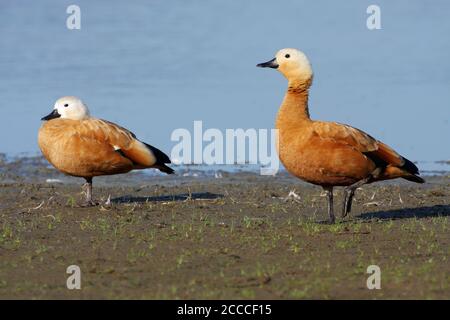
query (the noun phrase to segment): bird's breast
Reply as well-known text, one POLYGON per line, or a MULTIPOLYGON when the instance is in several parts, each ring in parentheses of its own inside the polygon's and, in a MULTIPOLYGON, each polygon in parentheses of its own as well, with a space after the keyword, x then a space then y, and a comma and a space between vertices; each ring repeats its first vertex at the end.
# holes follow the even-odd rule
POLYGON ((349 185, 359 180, 367 174, 368 169, 365 157, 358 152, 344 146, 339 145, 335 145, 314 135, 313 131, 308 129, 288 130, 279 129, 278 149, 280 160, 288 172, 304 181, 318 185, 349 185))
POLYGON ((61 127, 57 121, 53 125, 51 120, 40 128, 38 136, 38 144, 45 158, 56 168, 64 173, 75 176, 84 177, 122 173, 130 171, 133 167, 133 163, 128 159, 122 156, 108 143, 104 140, 78 134, 77 127, 69 124, 61 127))

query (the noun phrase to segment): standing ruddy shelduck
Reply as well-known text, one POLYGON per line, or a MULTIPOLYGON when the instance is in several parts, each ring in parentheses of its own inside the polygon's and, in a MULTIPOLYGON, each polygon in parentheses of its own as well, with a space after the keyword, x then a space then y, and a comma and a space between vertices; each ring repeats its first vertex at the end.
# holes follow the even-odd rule
POLYGON ((135 169, 156 168, 163 172, 171 175, 174 171, 165 164, 171 162, 169 157, 156 148, 138 140, 132 132, 111 122, 91 117, 87 107, 78 97, 68 96, 57 100, 51 113, 41 119, 45 121, 39 130, 38 143, 43 154, 50 163, 59 170, 69 175, 85 178, 87 183, 86 200, 86 205, 96 205, 92 200, 92 179, 96 176, 125 173, 135 169))
POLYGON ((329 218, 331 223, 336 222, 333 207, 333 186, 346 186, 343 206, 342 217, 346 216, 350 211, 355 190, 362 185, 377 181, 399 178, 403 178, 418 183, 425 182, 419 175, 418 168, 409 160, 401 156, 390 147, 360 130, 344 124, 311 120, 308 108, 308 97, 313 75, 312 69, 305 54, 295 49, 287 49, 279 50, 274 59, 256 66, 261 67, 267 67, 277 69, 288 79, 288 88, 284 99, 278 113, 276 124, 278 131, 278 149, 280 160, 288 171, 295 176, 310 183, 322 186, 327 193, 329 218))

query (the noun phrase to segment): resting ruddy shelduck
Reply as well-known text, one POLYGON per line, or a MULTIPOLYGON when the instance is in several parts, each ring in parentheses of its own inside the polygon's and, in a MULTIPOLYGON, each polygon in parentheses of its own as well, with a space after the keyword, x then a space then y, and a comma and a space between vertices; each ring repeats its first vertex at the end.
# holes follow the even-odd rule
POLYGON ((361 130, 341 123, 317 121, 310 119, 308 104, 309 89, 312 83, 313 75, 311 66, 305 54, 295 49, 288 48, 278 51, 275 58, 267 62, 258 64, 257 67, 267 67, 276 69, 288 79, 288 88, 278 113, 275 126, 278 130, 278 151, 280 159, 287 171, 299 178, 310 183, 321 186, 327 194, 329 219, 330 223, 335 223, 335 217, 333 207, 333 186, 345 186, 345 193, 342 212, 342 218, 350 212, 355 189, 365 184, 388 179, 402 178, 419 183, 425 182, 419 175, 419 170, 412 162, 400 155, 391 148, 382 142, 377 140, 361 130))
POLYGON ((168 156, 156 148, 137 139, 133 133, 118 125, 108 121, 91 117, 87 107, 78 97, 68 96, 57 100, 51 113, 41 119, 45 121, 39 130, 38 143, 41 150, 46 159, 55 167, 62 172, 68 175, 85 178, 87 185, 85 205, 89 206, 97 204, 92 200, 92 181, 95 176, 119 174, 128 172, 135 169, 154 168, 171 175, 174 171, 165 164, 171 162, 168 156))

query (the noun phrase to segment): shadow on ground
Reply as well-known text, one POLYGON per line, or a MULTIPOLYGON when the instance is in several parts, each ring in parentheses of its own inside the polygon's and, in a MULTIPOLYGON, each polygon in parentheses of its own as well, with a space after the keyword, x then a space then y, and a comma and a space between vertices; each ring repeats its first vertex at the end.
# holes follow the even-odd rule
POLYGON ((222 194, 216 194, 208 192, 202 192, 198 193, 184 194, 161 196, 146 196, 138 197, 128 196, 124 196, 112 199, 111 200, 112 203, 135 203, 158 202, 174 201, 197 200, 211 200, 220 198, 224 198, 222 194))
POLYGON ((450 205, 435 205, 431 206, 412 208, 398 209, 396 210, 382 211, 367 213, 362 214, 355 217, 364 220, 374 219, 387 220, 397 219, 420 218, 424 218, 444 216, 450 216, 450 205))

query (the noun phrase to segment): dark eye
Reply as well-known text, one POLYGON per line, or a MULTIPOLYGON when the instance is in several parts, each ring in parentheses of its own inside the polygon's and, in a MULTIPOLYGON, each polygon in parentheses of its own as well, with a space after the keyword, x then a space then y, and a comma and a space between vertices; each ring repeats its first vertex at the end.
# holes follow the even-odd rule
POLYGON ((68 107, 70 105, 68 104, 64 104, 64 107, 68 107))
POLYGON ((290 54, 286 54, 285 57, 286 58, 290 58, 290 54))

